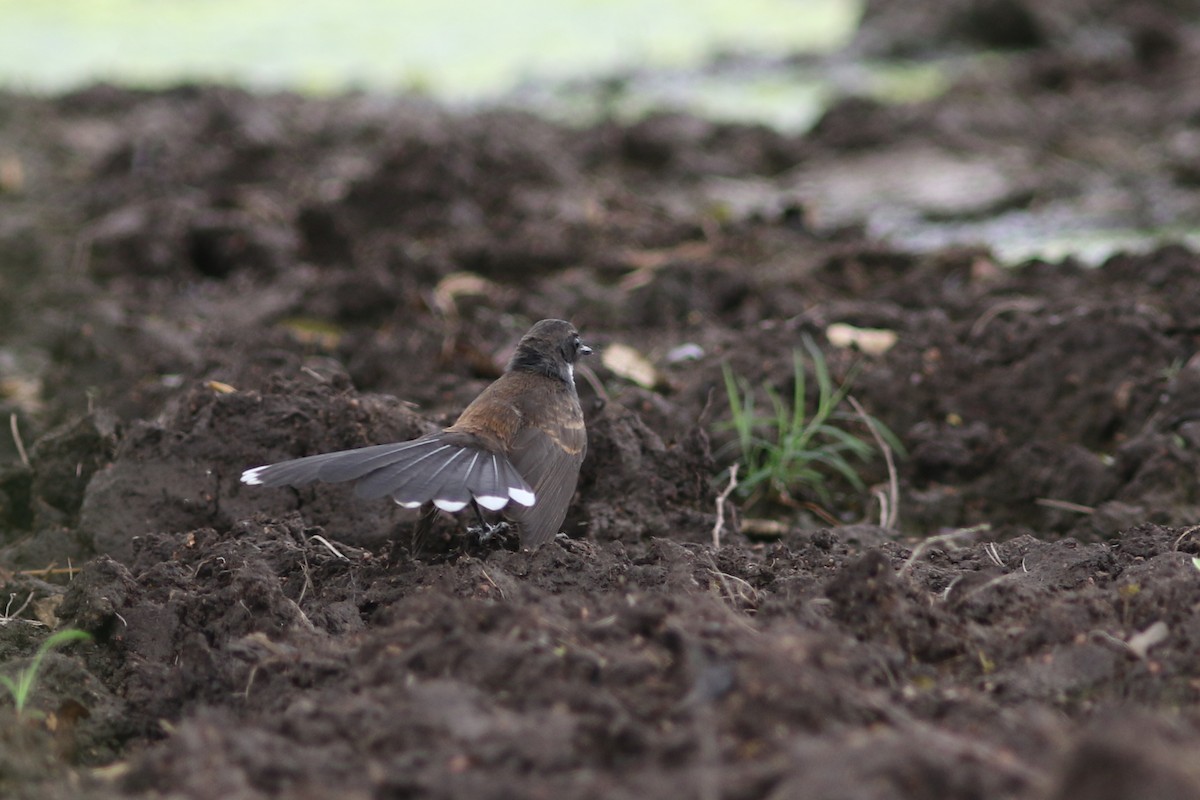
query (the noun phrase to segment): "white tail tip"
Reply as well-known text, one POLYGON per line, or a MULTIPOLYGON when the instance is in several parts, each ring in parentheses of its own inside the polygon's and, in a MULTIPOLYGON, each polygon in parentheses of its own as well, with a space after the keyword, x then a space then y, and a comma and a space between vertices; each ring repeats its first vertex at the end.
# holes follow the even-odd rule
POLYGON ((509 494, 512 500, 526 507, 532 507, 536 499, 534 493, 523 489, 510 487, 509 494))
POLYGON ((496 496, 480 495, 475 498, 479 505, 488 510, 493 511, 497 511, 505 507, 509 501, 509 497, 500 497, 496 496))
POLYGON ((246 470, 242 474, 240 479, 242 483, 249 485, 261 485, 262 481, 261 474, 269 465, 262 466, 246 470))

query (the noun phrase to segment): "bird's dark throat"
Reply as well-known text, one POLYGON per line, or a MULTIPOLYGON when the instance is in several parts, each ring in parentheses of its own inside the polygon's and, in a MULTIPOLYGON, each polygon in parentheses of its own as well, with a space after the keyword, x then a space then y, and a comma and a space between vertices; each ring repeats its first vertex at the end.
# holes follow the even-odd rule
POLYGON ((564 359, 551 357, 532 349, 520 348, 514 355, 510 363, 510 370, 528 372, 545 375, 560 380, 569 386, 574 385, 572 372, 568 363, 564 359))

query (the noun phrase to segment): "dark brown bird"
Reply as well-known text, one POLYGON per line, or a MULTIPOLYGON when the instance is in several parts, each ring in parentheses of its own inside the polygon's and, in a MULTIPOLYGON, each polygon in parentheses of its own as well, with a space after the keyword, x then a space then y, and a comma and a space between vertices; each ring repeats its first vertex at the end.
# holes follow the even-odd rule
POLYGON ((368 499, 389 496, 402 507, 415 508, 429 503, 448 512, 462 511, 470 503, 483 525, 481 507, 493 512, 509 509, 504 514, 518 524, 523 547, 538 547, 560 532, 588 445, 583 416, 574 381, 574 364, 579 357, 592 352, 569 321, 550 319, 537 322, 521 339, 503 375, 484 390, 449 428, 413 440, 311 456, 245 470, 240 479, 245 484, 271 486, 303 486, 318 481, 356 481, 355 494, 368 499))

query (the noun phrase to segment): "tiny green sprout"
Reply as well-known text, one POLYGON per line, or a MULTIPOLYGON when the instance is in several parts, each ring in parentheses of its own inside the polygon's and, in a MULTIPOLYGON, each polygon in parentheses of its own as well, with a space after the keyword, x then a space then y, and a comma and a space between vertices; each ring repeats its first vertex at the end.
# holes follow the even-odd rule
POLYGON ((1200 557, 1193 557, 1192 561, 1193 567, 1200 571, 1200 557))
POLYGON ((0 675, 0 682, 12 695, 18 716, 24 718, 26 707, 31 697, 40 672, 42 662, 47 653, 54 648, 74 641, 91 640, 91 635, 79 629, 65 629, 50 636, 42 642, 29 664, 23 669, 17 672, 15 678, 8 675, 0 675))
POLYGON ((1181 358, 1176 358, 1159 372, 1160 377, 1167 382, 1174 380, 1180 373, 1183 369, 1185 365, 1185 361, 1181 358))

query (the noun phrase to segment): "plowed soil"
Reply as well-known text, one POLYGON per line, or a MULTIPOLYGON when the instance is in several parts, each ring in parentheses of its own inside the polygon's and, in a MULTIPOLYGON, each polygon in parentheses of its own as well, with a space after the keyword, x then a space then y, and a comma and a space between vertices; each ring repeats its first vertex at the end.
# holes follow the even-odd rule
MULTIPOLYGON (((1026 13, 995 45, 1025 47, 966 75, 939 99, 899 107, 846 99, 803 137, 667 114, 571 129, 510 110, 455 114, 418 100, 265 96, 212 86, 143 93, 101 86, 55 98, 0 97, 0 412, 14 434, 0 437, 1 662, 14 676, 55 626, 82 628, 94 638, 46 655, 28 707, 0 704, 0 796, 18 798, 1056 798, 1200 798, 1200 527, 1200 256, 1180 244, 1113 256, 1095 269, 1073 260, 1003 264, 982 246, 915 251, 879 240, 814 188, 866 174, 868 190, 929 162, 984 165, 1003 180, 955 185, 912 211, 927 220, 973 220, 1065 204, 1144 226, 1200 208, 1200 40, 1169 5, 1109 19, 1092 49, 1059 35, 1038 9, 996 2, 1026 13), (598 351, 633 347, 656 369, 641 385, 600 357, 579 374, 591 444, 563 538, 537 550, 462 548, 454 519, 440 519, 444 548, 412 552, 413 513, 330 486, 274 491, 239 485, 241 469, 289 457, 407 438, 446 424, 502 369, 510 349, 532 320, 570 318, 598 351), (730 500, 716 525, 722 470, 734 460, 722 368, 791 396, 793 354, 809 336, 864 408, 897 435, 898 518, 880 525, 889 474, 881 457, 862 465, 864 492, 832 480, 828 499, 797 487, 792 504, 730 500), (876 355, 830 344, 833 322, 896 332, 896 345, 876 355)), ((873 14, 859 46, 880 51, 913 49, 873 14)), ((1001 35, 985 18, 981 26, 941 30, 935 48, 1001 35)))

